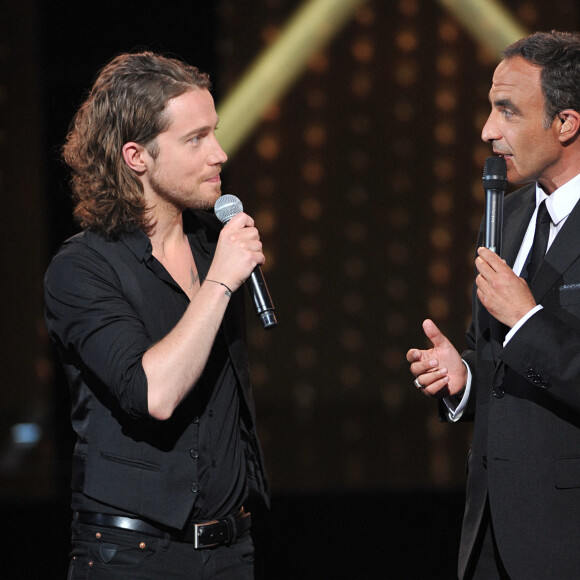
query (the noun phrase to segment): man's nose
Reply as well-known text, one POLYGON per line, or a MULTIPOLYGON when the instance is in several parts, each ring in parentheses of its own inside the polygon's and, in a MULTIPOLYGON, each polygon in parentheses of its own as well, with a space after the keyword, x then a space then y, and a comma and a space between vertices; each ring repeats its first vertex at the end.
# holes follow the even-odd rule
POLYGON ((498 140, 502 137, 501 136, 496 128, 491 115, 490 115, 487 120, 482 130, 481 137, 484 142, 490 142, 498 140))
POLYGON ((214 138, 214 143, 213 143, 211 155, 210 154, 212 164, 224 164, 228 160, 228 156, 222 148, 217 139, 218 138, 214 138))

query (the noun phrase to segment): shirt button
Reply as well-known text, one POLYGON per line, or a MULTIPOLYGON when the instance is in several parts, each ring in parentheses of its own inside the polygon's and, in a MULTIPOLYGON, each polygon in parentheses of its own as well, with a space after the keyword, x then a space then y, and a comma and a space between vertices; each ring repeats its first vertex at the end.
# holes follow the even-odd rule
POLYGON ((197 450, 192 449, 191 448, 190 453, 191 458, 196 459, 199 457, 199 454, 197 450))
POLYGON ((193 493, 197 493, 199 490, 198 484, 196 483, 192 483, 190 487, 190 491, 193 493))

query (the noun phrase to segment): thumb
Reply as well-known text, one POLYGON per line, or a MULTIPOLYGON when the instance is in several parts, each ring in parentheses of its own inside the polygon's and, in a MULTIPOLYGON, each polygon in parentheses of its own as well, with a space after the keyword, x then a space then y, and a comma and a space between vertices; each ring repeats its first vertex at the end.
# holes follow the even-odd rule
POLYGON ((224 228, 230 227, 230 229, 242 229, 246 227, 252 227, 254 224, 254 220, 247 214, 243 212, 239 212, 239 213, 233 216, 227 223, 224 228))
POLYGON ((449 344, 449 340, 443 334, 431 319, 426 319, 423 323, 423 329, 427 337, 432 343, 435 348, 447 346, 449 344))

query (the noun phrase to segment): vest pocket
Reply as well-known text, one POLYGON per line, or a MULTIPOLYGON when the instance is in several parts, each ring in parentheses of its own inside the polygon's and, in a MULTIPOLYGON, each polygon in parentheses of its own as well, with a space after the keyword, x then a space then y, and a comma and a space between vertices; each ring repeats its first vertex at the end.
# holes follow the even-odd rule
POLYGON ((126 465, 140 469, 143 469, 153 471, 161 471, 161 467, 160 465, 140 460, 119 456, 105 452, 100 453, 102 459, 126 465))
POLYGON ((555 485, 557 489, 565 489, 580 488, 580 457, 574 456, 576 457, 563 457, 555 460, 555 485))

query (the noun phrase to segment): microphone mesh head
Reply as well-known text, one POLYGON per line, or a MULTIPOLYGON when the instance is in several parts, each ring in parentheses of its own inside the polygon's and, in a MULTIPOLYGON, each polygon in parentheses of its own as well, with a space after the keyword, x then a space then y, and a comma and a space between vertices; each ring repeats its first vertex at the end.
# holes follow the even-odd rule
POLYGON ((214 211, 216 216, 221 222, 225 224, 235 215, 243 211, 243 206, 241 201, 236 196, 227 194, 221 196, 216 202, 214 206, 214 211))
POLYGON ((482 180, 483 180, 484 189, 498 189, 505 190, 507 185, 507 171, 506 162, 503 157, 491 156, 486 158, 484 166, 483 176, 482 180))

